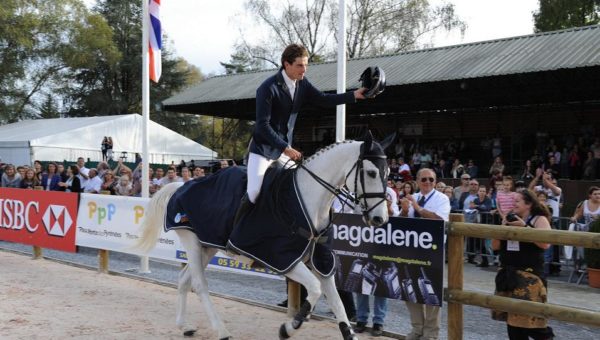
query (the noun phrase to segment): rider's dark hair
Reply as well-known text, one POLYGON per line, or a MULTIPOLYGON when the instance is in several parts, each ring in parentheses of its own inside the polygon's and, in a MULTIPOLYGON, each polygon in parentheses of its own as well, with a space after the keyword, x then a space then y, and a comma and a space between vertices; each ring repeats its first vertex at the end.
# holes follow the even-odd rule
POLYGON ((283 70, 284 66, 284 62, 288 62, 289 64, 293 64, 297 57, 309 57, 307 49, 303 46, 298 44, 289 44, 285 49, 282 54, 281 59, 281 67, 283 70))

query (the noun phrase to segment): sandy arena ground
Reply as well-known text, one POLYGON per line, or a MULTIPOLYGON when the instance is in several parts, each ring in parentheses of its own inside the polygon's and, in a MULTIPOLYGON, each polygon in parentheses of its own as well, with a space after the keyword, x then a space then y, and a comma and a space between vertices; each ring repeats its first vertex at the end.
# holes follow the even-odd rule
MULTIPOLYGON (((175 289, 118 276, 108 275, 47 260, 32 260, 28 257, 7 252, 0 251, 0 339, 64 339, 68 338, 85 339, 178 339, 185 338, 175 325, 175 307, 177 293, 175 289)), ((277 339, 278 326, 288 318, 283 313, 213 296, 213 301, 234 339, 277 339)), ((329 321, 312 320, 304 325, 294 339, 341 339, 337 324, 329 321)), ((198 331, 193 339, 216 339, 217 335, 210 327, 198 298, 195 294, 188 294, 188 321, 198 324, 198 331)), ((375 339, 362 334, 360 339, 375 339)))

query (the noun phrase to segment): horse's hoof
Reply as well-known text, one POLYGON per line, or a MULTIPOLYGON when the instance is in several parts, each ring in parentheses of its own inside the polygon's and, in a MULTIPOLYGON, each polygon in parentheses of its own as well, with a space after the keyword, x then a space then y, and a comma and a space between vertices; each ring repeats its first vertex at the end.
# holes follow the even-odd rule
POLYGON ((186 330, 188 331, 184 331, 183 335, 186 337, 190 337, 194 336, 194 335, 196 331, 197 330, 186 330))
POLYGON ((288 335, 286 327, 285 323, 281 325, 279 331, 279 339, 282 340, 290 338, 289 333, 288 335))

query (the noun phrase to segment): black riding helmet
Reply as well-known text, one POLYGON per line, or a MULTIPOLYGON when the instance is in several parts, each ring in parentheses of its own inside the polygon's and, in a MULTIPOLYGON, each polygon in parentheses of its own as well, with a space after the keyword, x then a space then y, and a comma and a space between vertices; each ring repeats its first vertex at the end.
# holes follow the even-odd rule
POLYGON ((359 81, 363 82, 361 86, 368 89, 362 94, 367 98, 373 98, 385 90, 386 83, 385 74, 383 70, 377 66, 370 66, 372 67, 367 67, 361 75, 359 81))

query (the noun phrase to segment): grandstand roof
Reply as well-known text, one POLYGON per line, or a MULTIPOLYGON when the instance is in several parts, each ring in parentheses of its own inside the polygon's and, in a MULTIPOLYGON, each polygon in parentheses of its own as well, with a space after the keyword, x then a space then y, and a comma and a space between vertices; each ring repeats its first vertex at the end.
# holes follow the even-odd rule
MULTIPOLYGON (((384 68, 388 88, 400 86, 419 85, 442 82, 564 70, 570 70, 600 66, 600 25, 584 27, 443 47, 411 51, 390 55, 349 60, 347 64, 347 88, 351 89, 359 86, 358 77, 366 67, 376 65, 384 68)), ((162 102, 166 110, 233 117, 253 113, 256 86, 276 71, 274 70, 262 71, 212 77, 162 102)), ((318 88, 324 91, 336 91, 336 62, 310 64, 306 77, 318 88)))

